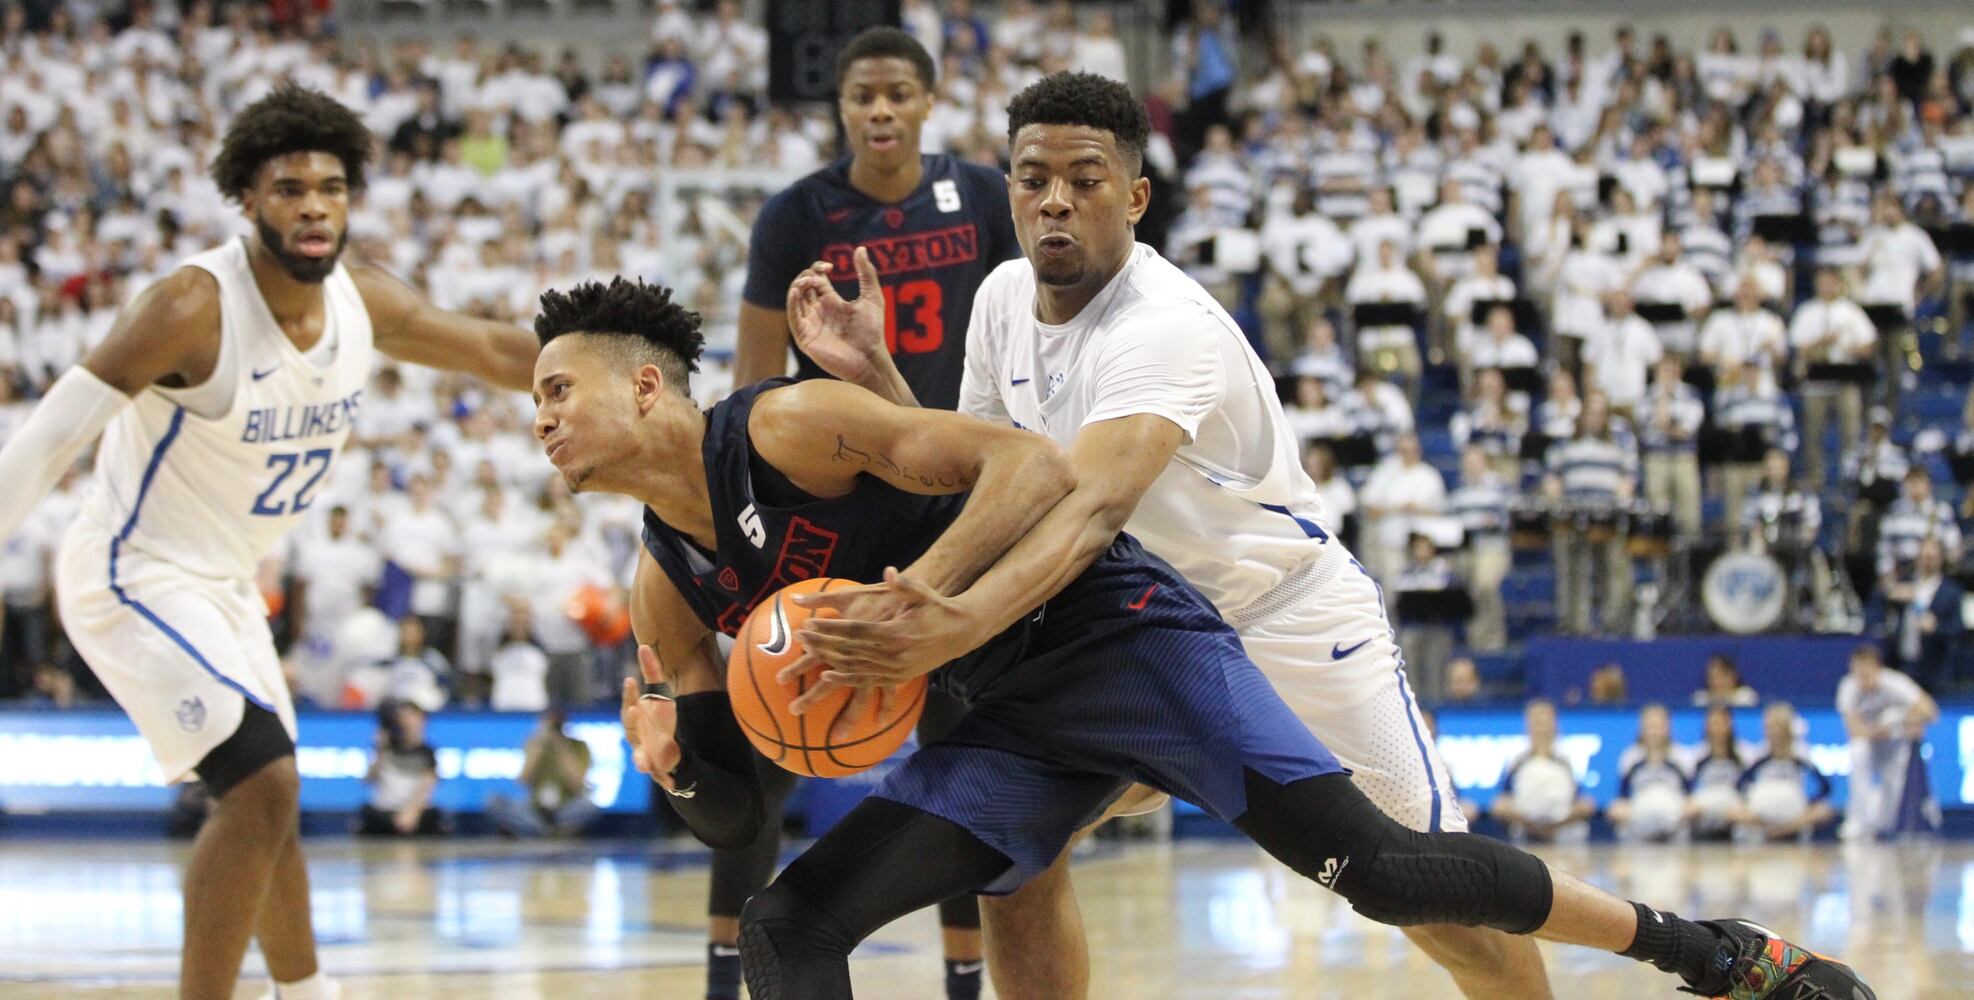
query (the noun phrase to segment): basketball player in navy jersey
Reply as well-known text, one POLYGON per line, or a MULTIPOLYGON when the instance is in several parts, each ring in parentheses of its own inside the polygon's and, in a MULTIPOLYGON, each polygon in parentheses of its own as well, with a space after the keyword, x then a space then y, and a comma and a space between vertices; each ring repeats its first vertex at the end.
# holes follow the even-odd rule
POLYGON ((200 832, 183 879, 184 935, 178 994, 181 1000, 231 1000, 248 942, 257 938, 280 1000, 333 1000, 341 991, 318 971, 299 827, 294 710, 253 576, 259 564, 316 501, 357 410, 378 349, 402 360, 471 373, 510 389, 529 385, 536 342, 519 328, 438 310, 399 280, 375 267, 341 261, 349 204, 362 189, 373 137, 353 112, 317 92, 285 86, 243 109, 228 130, 211 172, 221 192, 238 204, 253 233, 188 258, 124 308, 104 342, 59 378, 0 454, 0 540, 100 434, 95 483, 64 537, 57 567, 57 594, 64 625, 75 647, 145 737, 169 782, 199 777, 214 796, 214 810, 200 832))
MULTIPOLYGON (((753 227, 735 370, 736 388, 786 372, 792 334, 784 307, 792 281, 820 261, 831 280, 862 296, 882 296, 885 303, 885 343, 896 365, 885 367, 929 407, 956 409, 974 292, 994 266, 1020 255, 1001 172, 947 155, 921 155, 920 134, 932 106, 935 67, 932 57, 914 37, 894 28, 874 28, 846 44, 837 61, 838 109, 850 155, 792 184, 765 203, 753 227)), ((715 852, 709 903, 708 999, 732 1000, 738 996, 740 976, 736 938, 741 905, 771 878, 781 842, 779 823, 769 823, 758 841, 742 850, 715 852)), ((980 994, 982 959, 979 907, 970 894, 941 904, 948 1000, 975 1000, 980 994)), ((847 357, 811 358, 809 350, 828 351, 831 343, 806 344, 798 336, 792 342, 798 378, 827 377, 824 364, 840 371, 859 360, 847 357)), ((959 705, 935 691, 917 729, 921 743, 939 738, 958 717, 959 705)), ((763 760, 760 771, 772 815, 778 816, 796 777, 763 760)))
POLYGON ((1393 925, 1437 922, 1486 927, 1619 952, 1679 974, 1701 994, 1739 1000, 1871 1000, 1853 973, 1740 920, 1698 924, 1602 893, 1518 850, 1472 834, 1410 831, 1378 810, 1282 700, 1210 602, 1128 535, 1106 537, 1099 555, 1029 584, 1046 602, 970 584, 995 568, 951 561, 973 533, 1008 529, 1022 540, 999 560, 1019 561, 1081 515, 1063 500, 1077 485, 1065 453, 1043 436, 954 414, 898 407, 859 387, 825 380, 759 382, 700 412, 688 386, 703 343, 696 316, 670 301, 669 291, 621 280, 543 295, 535 385, 537 438, 571 489, 632 495, 647 507, 632 613, 645 683, 673 682, 672 696, 626 681, 622 713, 637 767, 659 782, 698 837, 716 846, 752 841, 765 820, 752 749, 731 712, 715 631, 736 632, 748 613, 786 584, 820 575, 870 580, 898 565, 953 593, 951 613, 972 622, 981 639, 931 677, 968 706, 952 733, 915 753, 743 909, 740 948, 753 1000, 848 1000, 850 950, 889 921, 962 891, 1009 893, 1051 866, 1072 836, 1138 782, 1201 805, 1296 871, 1342 895, 1360 914, 1393 925))

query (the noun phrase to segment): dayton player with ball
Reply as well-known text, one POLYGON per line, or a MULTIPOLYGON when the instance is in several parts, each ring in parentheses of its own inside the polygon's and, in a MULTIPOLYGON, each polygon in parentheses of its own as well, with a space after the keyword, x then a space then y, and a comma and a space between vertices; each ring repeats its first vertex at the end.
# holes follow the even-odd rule
MULTIPOLYGON (((1602 893, 1524 853, 1476 835, 1410 831, 1378 811, 1274 692, 1214 608, 1172 569, 1122 534, 1080 573, 1033 582, 1050 597, 1012 600, 973 585, 995 566, 951 560, 962 538, 992 528, 1020 539, 993 564, 1047 540, 1074 481, 1062 449, 1038 435, 953 414, 899 408, 854 385, 763 381, 702 413, 687 384, 703 344, 697 320, 660 289, 621 281, 544 294, 535 384, 537 437, 572 489, 630 494, 648 507, 633 612, 647 682, 669 669, 678 700, 625 690, 624 718, 640 769, 660 780, 695 833, 712 845, 742 844, 757 834, 763 810, 750 747, 723 688, 714 630, 737 630, 753 608, 795 580, 785 553, 795 553, 805 574, 873 581, 890 566, 908 566, 920 600, 948 602, 980 631, 972 651, 932 675, 969 706, 952 735, 919 749, 744 909, 740 941, 749 994, 757 1000, 841 1000, 852 996, 847 956, 860 941, 891 920, 962 891, 1010 892, 1049 867, 1073 835, 1137 782, 1191 801, 1234 826, 1293 869, 1341 894, 1359 913, 1384 922, 1481 925, 1619 952, 1677 974, 1704 994, 1740 999, 1870 997, 1852 973, 1743 921, 1694 923, 1602 893)), ((789 684, 775 696, 790 703, 801 688, 789 684)))

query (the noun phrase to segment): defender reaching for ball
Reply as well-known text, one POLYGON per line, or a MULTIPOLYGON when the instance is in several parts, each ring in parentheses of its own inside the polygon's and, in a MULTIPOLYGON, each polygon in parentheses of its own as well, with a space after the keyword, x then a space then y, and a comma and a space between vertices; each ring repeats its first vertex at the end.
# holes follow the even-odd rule
MULTIPOLYGON (((919 750, 745 907, 740 938, 747 984, 755 1000, 850 998, 848 955, 858 942, 891 920, 963 890, 1007 893, 1052 864, 1071 836, 1137 782, 1189 800, 1238 828, 1294 870, 1336 891, 1367 917, 1398 925, 1432 922, 1477 925, 1618 951, 1678 973, 1702 992, 1756 1000, 1792 984, 1791 997, 1870 997, 1852 973, 1741 921, 1696 924, 1603 894, 1506 845, 1473 835, 1411 832, 1378 811, 1274 692, 1209 602, 1124 534, 1039 609, 972 605, 966 590, 951 600, 991 638, 933 675, 969 707, 952 734, 919 750)), ((762 817, 750 746, 733 718, 712 633, 736 627, 751 606, 795 580, 822 575, 871 580, 886 567, 928 559, 970 532, 1025 523, 1015 537, 1041 538, 1075 484, 1060 449, 1042 437, 955 415, 899 408, 848 384, 767 382, 739 391, 704 414, 692 404, 687 380, 702 347, 696 317, 671 302, 667 291, 621 281, 544 295, 536 373, 537 437, 572 488, 631 494, 648 507, 633 618, 648 683, 669 663, 679 700, 644 699, 627 683, 624 716, 639 766, 665 786, 696 833, 715 845, 752 837, 762 817)))

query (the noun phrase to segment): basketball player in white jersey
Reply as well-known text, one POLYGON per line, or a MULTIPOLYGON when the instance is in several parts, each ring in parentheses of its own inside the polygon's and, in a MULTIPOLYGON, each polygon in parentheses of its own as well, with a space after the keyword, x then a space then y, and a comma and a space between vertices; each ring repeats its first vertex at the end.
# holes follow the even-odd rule
MULTIPOLYGON (((1418 712, 1377 585, 1329 530, 1268 372, 1233 321, 1200 285, 1130 234, 1148 199, 1149 182, 1118 183, 1118 151, 1083 135, 1038 145, 1042 131, 1092 133, 1090 128, 1034 125, 1015 137, 1009 192, 1027 258, 1002 264, 979 289, 969 327, 961 410, 1045 434, 1068 446, 1081 485, 1067 501, 1086 505, 1083 536, 1017 546, 982 584, 1028 551, 1061 585, 1120 530, 1127 530, 1212 599, 1282 696, 1385 814, 1417 830, 1467 830, 1449 775, 1418 712)), ((991 973, 1003 995, 1073 1000, 1087 992, 1087 952, 1062 950, 1083 941, 1064 862, 1012 896, 985 902, 991 973)), ((832 668, 824 682, 885 683, 938 666, 972 644, 964 622, 936 620, 931 599, 879 626, 871 607, 837 601, 845 620, 812 622, 805 644, 832 668)), ((1406 931, 1473 999, 1538 1000, 1551 995, 1534 941, 1482 928, 1431 926, 1406 931)), ((834 296, 820 266, 791 286, 789 311, 798 339, 849 340, 881 373, 864 384, 897 402, 913 402, 885 364, 881 313, 854 314, 857 304, 874 299, 874 280, 854 304, 834 296)), ((978 573, 1017 540, 980 537, 970 572, 978 573)), ((1056 99, 1099 108, 1115 95, 1084 82, 1056 99)), ((1043 107, 1039 122, 1095 121, 1043 107)), ((820 342, 810 357, 833 356, 820 342)))
POLYGON ((299 843, 294 711, 253 578, 257 565, 317 500, 362 399, 376 349, 406 360, 461 370, 511 389, 529 385, 537 342, 524 330, 436 310, 407 286, 376 268, 340 263, 350 198, 361 189, 373 136, 350 110, 315 92, 286 86, 248 107, 233 122, 212 169, 222 193, 237 201, 255 233, 190 258, 128 305, 103 343, 57 381, 0 455, 0 539, 10 534, 56 479, 101 435, 94 488, 62 540, 56 595, 69 639, 147 739, 168 782, 199 776, 209 785, 216 806, 199 835, 184 880, 184 931, 179 996, 184 1000, 231 1000, 249 938, 258 939, 280 1000, 325 1000, 341 993, 317 968, 305 866, 299 843))

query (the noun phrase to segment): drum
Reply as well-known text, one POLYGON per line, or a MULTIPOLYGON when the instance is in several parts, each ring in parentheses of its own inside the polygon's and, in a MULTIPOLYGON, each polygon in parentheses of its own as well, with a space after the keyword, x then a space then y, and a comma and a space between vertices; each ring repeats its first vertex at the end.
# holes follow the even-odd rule
POLYGON ((1517 551, 1544 551, 1550 545, 1551 513, 1547 507, 1536 501, 1519 501, 1510 509, 1510 533, 1511 547, 1517 551))
POLYGON ((1655 560, 1666 558, 1671 553, 1674 531, 1674 523, 1670 513, 1654 511, 1648 508, 1638 508, 1629 515, 1630 527, 1626 545, 1628 554, 1635 559, 1655 560))
POLYGON ((1703 604, 1715 624, 1727 632, 1744 635, 1762 632, 1775 626, 1784 614, 1787 595, 1786 577, 1780 563, 1768 555, 1751 551, 1738 551, 1721 556, 1709 567, 1703 579, 1701 589, 1703 604))
POLYGON ((1613 506, 1600 506, 1583 509, 1579 515, 1579 523, 1586 540, 1593 544, 1604 544, 1618 537, 1625 530, 1627 518, 1625 512, 1613 506))

